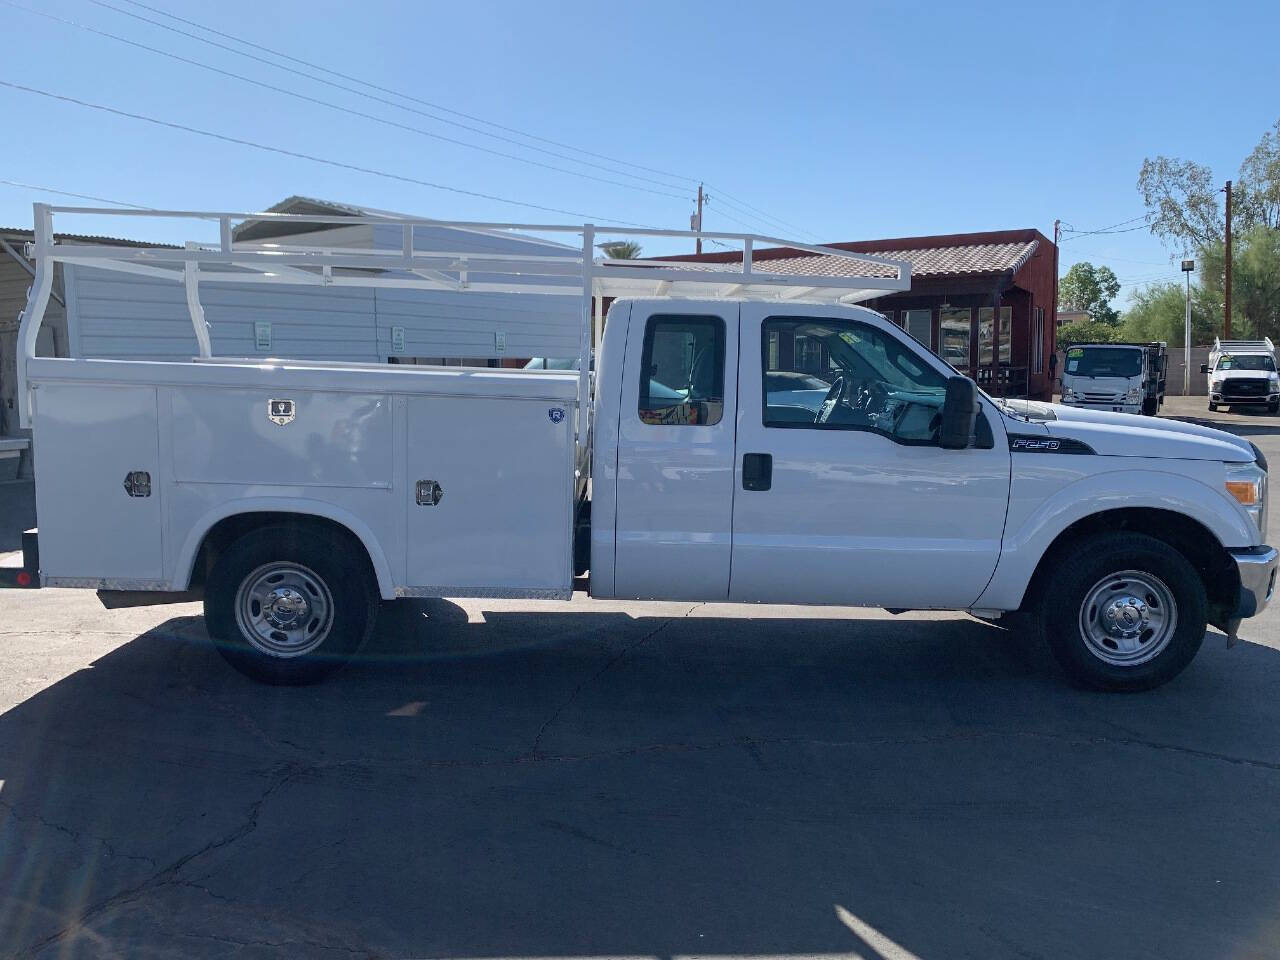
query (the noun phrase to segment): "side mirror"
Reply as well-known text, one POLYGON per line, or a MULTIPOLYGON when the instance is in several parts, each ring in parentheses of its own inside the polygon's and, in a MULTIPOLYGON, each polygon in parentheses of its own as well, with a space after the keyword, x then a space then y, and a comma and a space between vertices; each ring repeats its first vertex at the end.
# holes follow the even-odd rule
POLYGON ((1201 364, 1200 369, 1200 374, 1208 374, 1209 370, 1208 364, 1201 364))
POLYGON ((967 449, 970 445, 979 408, 976 384, 965 376, 955 376, 947 379, 940 429, 940 446, 944 449, 967 449))

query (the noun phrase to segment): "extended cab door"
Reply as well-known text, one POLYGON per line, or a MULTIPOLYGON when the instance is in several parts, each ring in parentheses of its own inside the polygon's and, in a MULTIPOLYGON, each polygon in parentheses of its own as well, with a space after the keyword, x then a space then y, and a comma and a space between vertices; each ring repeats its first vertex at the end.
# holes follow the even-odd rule
POLYGON ((1002 423, 984 401, 985 419, 978 432, 985 448, 942 450, 936 443, 936 426, 949 369, 891 324, 866 312, 825 307, 758 303, 742 305, 731 595, 734 600, 904 607, 963 608, 973 603, 985 588, 998 560, 1009 492, 1010 456, 1002 423))
POLYGON ((724 600, 728 594, 733 500, 735 402, 733 386, 738 350, 739 304, 710 302, 696 307, 639 301, 632 304, 623 368, 618 436, 614 578, 614 596, 645 599, 724 600))

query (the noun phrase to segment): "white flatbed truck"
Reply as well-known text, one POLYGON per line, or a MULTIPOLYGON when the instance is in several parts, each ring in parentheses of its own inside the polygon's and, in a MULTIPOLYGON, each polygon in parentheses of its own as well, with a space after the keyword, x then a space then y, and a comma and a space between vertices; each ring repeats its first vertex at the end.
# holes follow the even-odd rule
POLYGON ((192 217, 219 224, 219 242, 182 248, 122 248, 56 242, 55 213, 121 215, 119 210, 35 206, 36 277, 21 324, 20 417, 34 430, 39 528, 28 536, 25 569, 5 574, 9 585, 97 588, 108 604, 203 598, 209 634, 233 666, 263 681, 311 682, 347 659, 371 633, 380 600, 439 596, 568 598, 583 571, 592 597, 848 605, 965 610, 985 618, 1027 611, 1072 680, 1104 689, 1143 689, 1165 683, 1191 662, 1212 622, 1230 635, 1270 601, 1278 552, 1266 544, 1268 464, 1247 440, 1192 424, 990 397, 882 316, 853 303, 910 287, 908 264, 790 242, 801 252, 847 257, 860 276, 799 276, 757 271, 752 250, 773 238, 705 232, 702 237, 742 244, 741 262, 715 265, 597 259, 598 236, 695 237, 691 232, 517 224, 445 225, 580 235, 582 253, 571 259, 418 252, 413 230, 436 221, 343 217, 400 227, 404 248, 390 252, 244 248, 233 239, 233 224, 266 218, 323 224, 325 217, 173 211, 131 211, 134 216, 192 217), (575 371, 442 368, 212 357, 199 288, 221 282, 426 286, 439 289, 564 294, 565 275, 581 278, 581 347, 575 371), (183 286, 201 354, 187 362, 41 358, 34 349, 57 261, 164 278, 183 286), (593 330, 604 298, 614 298, 591 369, 593 330), (814 381, 827 390, 815 405, 807 398, 814 381))

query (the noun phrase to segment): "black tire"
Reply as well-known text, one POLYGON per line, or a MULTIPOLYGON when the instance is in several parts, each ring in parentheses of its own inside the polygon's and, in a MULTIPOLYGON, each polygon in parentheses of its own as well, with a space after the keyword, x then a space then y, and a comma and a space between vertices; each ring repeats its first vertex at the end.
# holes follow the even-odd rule
MULTIPOLYGON (((1143 534, 1114 532, 1093 535, 1073 543, 1054 560, 1040 589, 1038 619, 1041 631, 1058 663, 1073 683, 1093 689, 1116 691, 1138 691, 1156 688, 1177 676, 1194 658, 1204 639, 1207 623, 1207 599, 1204 584, 1194 568, 1177 550, 1160 540, 1143 534), (1107 599, 1090 605, 1093 617, 1081 609, 1098 588, 1123 596, 1132 591, 1152 616, 1167 617, 1172 605, 1174 617, 1169 631, 1152 632, 1151 640, 1140 639, 1148 633, 1146 616, 1134 626, 1134 636, 1118 642, 1137 647, 1129 655, 1121 645, 1109 650, 1101 644, 1117 642, 1109 635, 1091 642, 1087 637, 1085 621, 1093 625, 1093 635, 1104 634, 1105 610, 1111 605, 1107 599), (1132 662, 1109 662, 1104 656, 1114 659, 1131 656, 1132 662), (1161 588, 1173 604, 1158 602, 1161 588), (1153 585, 1156 593, 1143 592, 1153 585)), ((1119 615, 1127 615, 1121 600, 1119 615)))
POLYGON ((1209 402, 1208 406, 1208 410, 1215 413, 1218 409, 1218 404, 1213 402, 1209 402))
POLYGON ((1155 416, 1158 410, 1157 401, 1153 398, 1148 398, 1143 401, 1142 408, 1142 414, 1148 416, 1155 416))
POLYGON ((207 630, 221 654, 235 669, 257 681, 281 686, 314 683, 343 666, 367 639, 376 619, 379 596, 366 558, 349 540, 300 526, 278 525, 257 529, 236 540, 218 558, 207 580, 204 606, 207 630), (269 612, 254 598, 261 590, 269 590, 269 612), (280 623, 287 629, 270 629, 280 623))
POLYGON ((1268 403, 1267 410, 1268 414, 1275 414, 1280 413, 1280 403, 1268 403))

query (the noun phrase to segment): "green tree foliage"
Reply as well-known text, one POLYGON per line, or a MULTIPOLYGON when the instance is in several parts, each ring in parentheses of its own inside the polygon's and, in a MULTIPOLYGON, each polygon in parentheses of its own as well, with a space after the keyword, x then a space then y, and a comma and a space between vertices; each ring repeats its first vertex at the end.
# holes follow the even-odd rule
MULTIPOLYGON (((1170 347, 1184 347, 1186 293, 1183 286, 1175 282, 1142 287, 1133 294, 1121 324, 1122 339, 1137 342, 1166 341, 1170 347)), ((1192 345, 1210 343, 1219 332, 1221 305, 1217 304, 1216 313, 1212 299, 1200 286, 1192 287, 1192 345)))
POLYGON ((1272 129, 1266 133, 1241 165, 1237 181, 1233 186, 1233 216, 1239 213, 1242 228, 1261 227, 1272 230, 1280 229, 1280 119, 1272 129))
POLYGON ((1216 185, 1209 167, 1195 162, 1160 156, 1143 160, 1137 184, 1147 210, 1147 221, 1153 234, 1177 251, 1185 253, 1222 238, 1224 230, 1223 216, 1216 185))
POLYGON ((619 241, 599 244, 599 248, 609 259, 638 259, 642 249, 640 244, 632 241, 619 241))
MULTIPOLYGON (((1234 337, 1260 338, 1280 336, 1280 230, 1256 225, 1233 238, 1232 331, 1234 337)), ((1200 283, 1206 302, 1212 305, 1215 331, 1220 331, 1225 297, 1225 260, 1223 243, 1215 243, 1201 250, 1199 263, 1200 283)))
POLYGON ((1119 313, 1109 304, 1119 293, 1120 285, 1113 271, 1107 266, 1096 267, 1086 260, 1073 265, 1059 282, 1059 309, 1082 310, 1088 313, 1092 321, 1113 326, 1119 322, 1119 313))
POLYGON ((1072 344, 1085 343, 1103 343, 1120 342, 1125 339, 1121 328, 1111 323, 1092 320, 1085 320, 1061 325, 1057 328, 1057 345, 1060 350, 1072 344))

